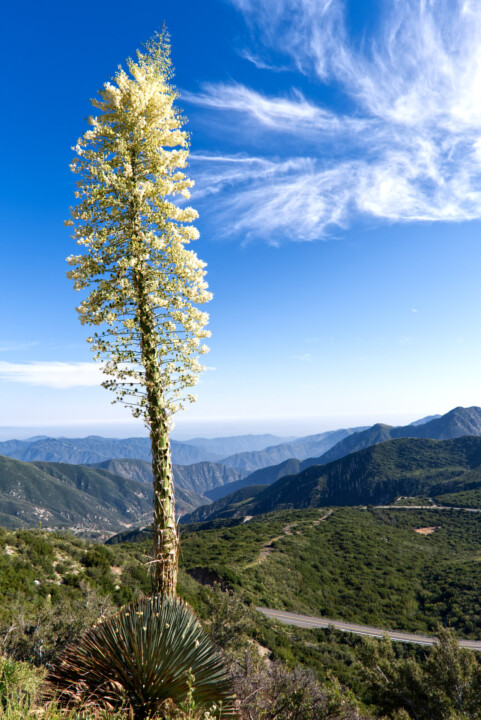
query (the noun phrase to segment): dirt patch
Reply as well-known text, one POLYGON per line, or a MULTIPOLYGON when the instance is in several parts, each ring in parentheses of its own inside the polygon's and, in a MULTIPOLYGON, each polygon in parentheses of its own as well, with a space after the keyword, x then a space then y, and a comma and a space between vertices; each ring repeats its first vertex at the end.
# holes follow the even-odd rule
POLYGON ((319 525, 320 523, 325 521, 327 518, 331 516, 334 511, 333 512, 333 509, 330 510, 317 520, 314 521, 313 524, 315 526, 319 525))
POLYGON ((421 535, 429 535, 435 532, 438 528, 439 527, 431 526, 433 527, 416 528, 413 530, 417 533, 421 535))
MULTIPOLYGON (((264 545, 261 550, 258 558, 256 563, 261 563, 275 550, 274 543, 282 538, 282 535, 274 538, 264 545)), ((291 532, 287 534, 292 534, 291 532)))

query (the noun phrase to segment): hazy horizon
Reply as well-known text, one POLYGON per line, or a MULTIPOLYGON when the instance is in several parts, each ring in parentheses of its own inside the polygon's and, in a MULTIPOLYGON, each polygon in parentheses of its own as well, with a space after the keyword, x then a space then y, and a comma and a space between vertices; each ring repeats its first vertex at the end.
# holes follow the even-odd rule
MULTIPOLYGON (((429 412, 418 414, 386 414, 381 417, 369 413, 353 416, 338 416, 311 418, 264 418, 235 420, 234 418, 205 420, 197 423, 178 423, 170 436, 175 440, 188 440, 196 438, 207 438, 230 437, 238 435, 253 435, 270 434, 280 437, 298 437, 317 434, 332 430, 369 426, 379 422, 391 425, 406 425, 427 416, 444 414, 454 408, 450 408, 441 412, 429 412)), ((95 435, 108 438, 123 438, 147 436, 147 431, 141 423, 129 422, 113 423, 66 424, 11 426, 0 426, 0 441, 29 439, 36 436, 79 438, 95 435)))

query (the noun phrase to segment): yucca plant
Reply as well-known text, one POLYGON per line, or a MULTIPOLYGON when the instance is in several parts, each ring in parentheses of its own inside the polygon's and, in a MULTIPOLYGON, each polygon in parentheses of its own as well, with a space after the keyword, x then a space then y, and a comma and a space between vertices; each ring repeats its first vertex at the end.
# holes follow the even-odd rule
POLYGON ((215 705, 214 717, 231 718, 236 717, 230 678, 222 659, 191 610, 180 599, 155 596, 141 599, 98 624, 82 636, 78 641, 67 646, 61 654, 56 666, 47 677, 46 696, 54 697, 64 706, 92 705, 110 710, 128 707, 130 716, 136 720, 162 716, 167 705, 180 705, 191 694, 199 708, 211 709, 215 705))

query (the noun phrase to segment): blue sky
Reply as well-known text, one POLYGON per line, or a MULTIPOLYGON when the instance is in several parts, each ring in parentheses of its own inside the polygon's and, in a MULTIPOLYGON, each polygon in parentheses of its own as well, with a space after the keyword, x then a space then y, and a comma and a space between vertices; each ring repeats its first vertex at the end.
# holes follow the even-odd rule
POLYGON ((84 130, 90 100, 116 70, 165 21, 171 33, 176 82, 192 136, 190 174, 196 182, 191 204, 199 210, 197 252, 208 264, 208 280, 215 297, 210 306, 211 351, 197 391, 199 402, 177 418, 177 436, 265 432, 299 434, 376 421, 403 422, 461 405, 481 405, 481 340, 479 272, 481 265, 481 7, 476 2, 449 0, 392 0, 388 2, 323 0, 185 0, 181 3, 145 0, 137 13, 132 3, 99 0, 93 12, 68 3, 11 3, 2 11, 3 97, 2 129, 0 309, 0 437, 42 431, 58 434, 137 434, 143 431, 102 387, 74 309, 79 300, 65 276, 65 257, 76 249, 63 222, 73 201, 74 180, 69 171, 73 145, 84 130))

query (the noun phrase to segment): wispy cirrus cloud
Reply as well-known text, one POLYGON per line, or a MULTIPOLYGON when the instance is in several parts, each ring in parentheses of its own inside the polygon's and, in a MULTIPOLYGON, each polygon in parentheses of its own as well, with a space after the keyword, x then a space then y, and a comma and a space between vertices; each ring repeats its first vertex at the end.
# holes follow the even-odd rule
POLYGON ((204 85, 200 93, 186 97, 188 101, 229 117, 229 123, 250 122, 259 131, 281 133, 292 138, 288 157, 224 158, 217 163, 212 156, 199 163, 198 190, 199 194, 220 193, 218 211, 236 219, 230 226, 233 231, 249 235, 310 240, 324 236, 336 225, 346 227, 357 214, 395 221, 461 221, 481 218, 481 4, 466 0, 406 0, 393 2, 376 25, 372 35, 361 39, 350 36, 345 19, 347 5, 339 0, 230 0, 243 14, 251 30, 253 41, 252 57, 256 56, 256 45, 262 48, 263 61, 270 49, 272 57, 264 65, 290 63, 292 69, 342 91, 352 110, 349 116, 291 89, 277 97, 234 83, 204 85), (297 142, 302 157, 291 150, 297 142))
POLYGON ((187 102, 209 108, 233 112, 249 116, 261 124, 278 132, 283 131, 297 132, 304 131, 322 131, 326 133, 339 133, 342 129, 358 132, 366 128, 366 123, 355 118, 343 117, 306 100, 302 93, 294 88, 291 93, 292 97, 270 97, 238 83, 205 83, 202 87, 202 91, 196 94, 185 92, 182 99, 187 102))
POLYGON ((268 70, 276 72, 281 72, 285 71, 289 68, 287 67, 280 66, 266 62, 260 55, 254 53, 247 48, 245 48, 240 51, 240 55, 246 60, 250 62, 255 65, 259 69, 264 70, 268 70))
MULTIPOLYGON (((309 158, 292 158, 285 160, 270 160, 259 158, 194 155, 191 159, 199 161, 200 167, 194 161, 194 172, 197 184, 194 196, 196 201, 213 194, 220 195, 216 200, 215 213, 221 227, 228 228, 228 234, 240 234, 247 239, 256 236, 264 237, 271 245, 279 245, 286 233, 292 240, 313 240, 319 237, 329 225, 343 226, 349 199, 345 185, 345 170, 337 167, 319 171, 314 160, 309 158)), ((208 213, 210 202, 205 209, 208 213)))
POLYGON ((40 386, 58 389, 64 389, 78 387, 91 387, 100 385, 105 378, 98 364, 85 362, 75 362, 71 363, 59 362, 47 362, 13 363, 0 361, 0 381, 4 381, 25 384, 33 386, 40 386))

